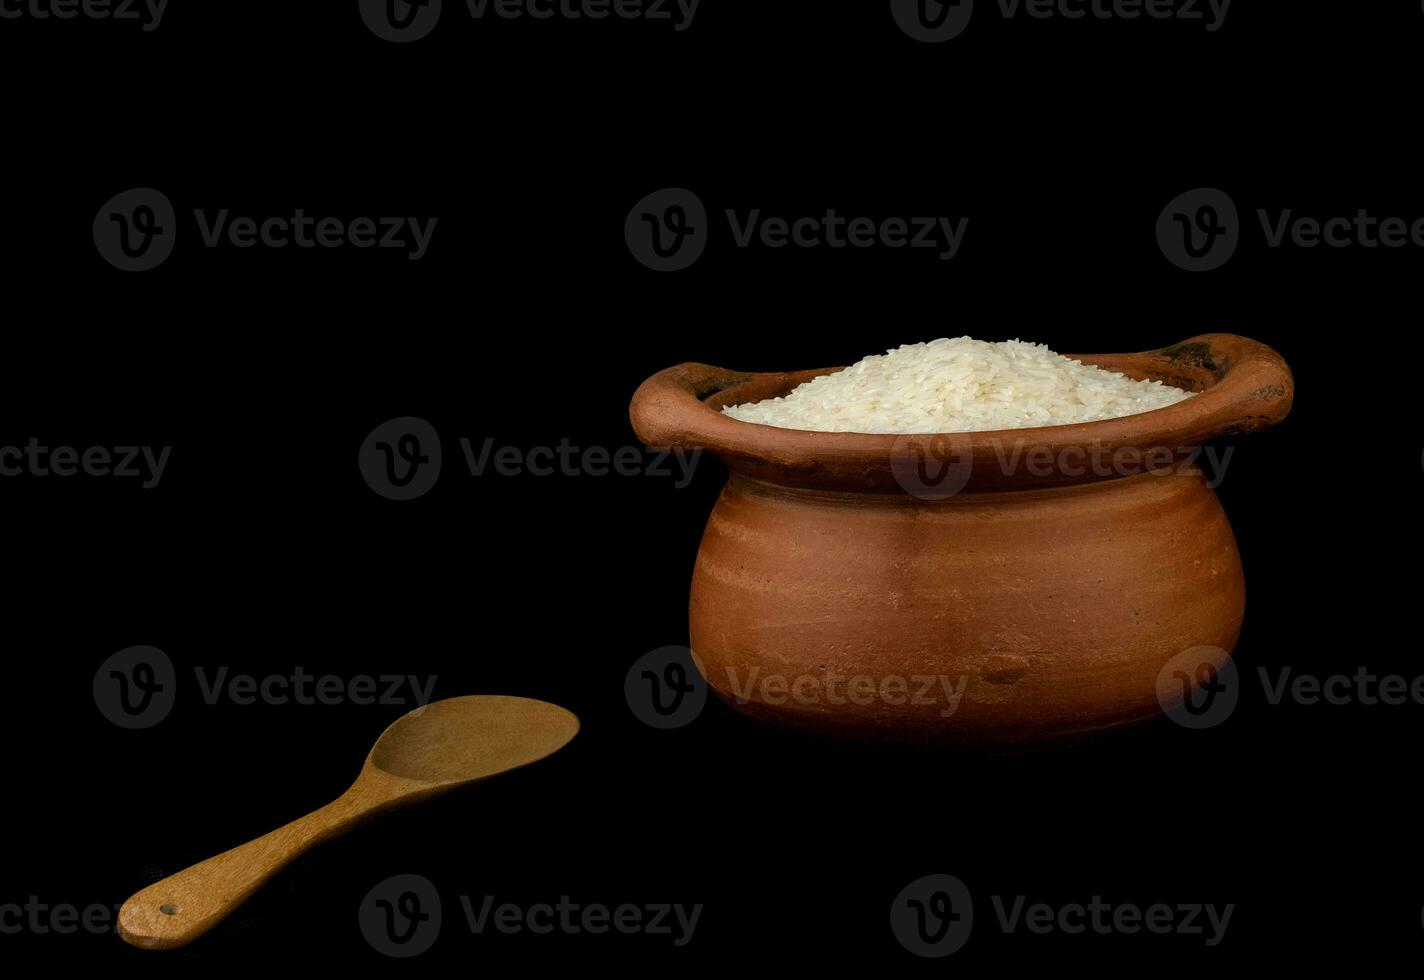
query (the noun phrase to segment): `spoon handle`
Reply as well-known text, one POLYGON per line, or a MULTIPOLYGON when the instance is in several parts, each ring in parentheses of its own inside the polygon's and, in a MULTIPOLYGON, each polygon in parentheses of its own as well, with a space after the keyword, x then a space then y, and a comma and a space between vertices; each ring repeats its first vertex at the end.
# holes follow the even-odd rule
POLYGON ((379 808, 368 798, 349 793, 328 804, 269 833, 185 869, 132 895, 119 911, 119 934, 131 945, 149 949, 170 949, 191 942, 220 922, 279 870, 313 845, 340 834, 379 808))

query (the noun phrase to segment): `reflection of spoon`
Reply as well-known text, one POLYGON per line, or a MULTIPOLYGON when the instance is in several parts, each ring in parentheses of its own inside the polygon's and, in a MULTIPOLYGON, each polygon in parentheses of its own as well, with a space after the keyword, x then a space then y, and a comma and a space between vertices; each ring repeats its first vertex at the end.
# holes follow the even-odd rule
POLYGON ((184 945, 212 928, 290 861, 314 845, 335 836, 373 814, 538 761, 565 746, 579 730, 578 718, 564 708, 532 699, 501 696, 465 696, 433 702, 399 718, 380 735, 354 784, 335 801, 270 833, 193 866, 140 891, 125 902, 119 913, 119 933, 127 942, 143 948, 166 949, 184 945))

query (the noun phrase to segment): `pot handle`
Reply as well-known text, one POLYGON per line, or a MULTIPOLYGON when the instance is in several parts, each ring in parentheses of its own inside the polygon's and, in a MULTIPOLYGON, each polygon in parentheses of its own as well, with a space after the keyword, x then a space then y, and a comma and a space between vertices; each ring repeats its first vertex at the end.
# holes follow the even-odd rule
POLYGON ((1216 382, 1198 398, 1212 402, 1210 408, 1193 421, 1193 434, 1200 439, 1253 432, 1274 425, 1286 417, 1293 403, 1294 389, 1293 375, 1284 359, 1269 346, 1236 334, 1214 333, 1194 337, 1155 352, 1170 370, 1203 378, 1215 376, 1216 382))
POLYGON ((710 411, 703 403, 706 398, 758 376, 751 373, 735 372, 703 363, 687 362, 658 372, 638 387, 630 405, 630 417, 635 433, 646 446, 667 449, 717 449, 723 445, 717 429, 735 426, 732 420, 710 411))

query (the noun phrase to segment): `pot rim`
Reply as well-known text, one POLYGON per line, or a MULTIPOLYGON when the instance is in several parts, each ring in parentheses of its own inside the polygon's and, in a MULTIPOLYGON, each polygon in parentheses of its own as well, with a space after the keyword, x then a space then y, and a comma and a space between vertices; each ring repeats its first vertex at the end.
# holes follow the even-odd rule
POLYGON ((1168 450, 1174 457, 1215 437, 1256 431, 1274 425, 1288 415, 1294 396, 1294 379, 1283 358, 1271 348, 1241 335, 1209 332, 1157 350, 1120 354, 1076 354, 1067 356, 1140 380, 1151 379, 1195 391, 1195 397, 1144 413, 1084 423, 952 433, 899 434, 816 431, 775 427, 723 416, 721 407, 782 395, 803 382, 843 368, 777 373, 737 372, 691 361, 657 373, 638 387, 629 409, 634 430, 645 444, 662 449, 714 451, 736 472, 788 485, 867 490, 906 490, 903 479, 890 480, 912 455, 931 449, 966 461, 967 478, 961 489, 982 490, 1088 482, 1101 477, 1059 474, 1029 480, 1023 473, 1001 473, 1004 451, 1048 453, 1055 459, 1076 448, 1107 452, 1168 450))

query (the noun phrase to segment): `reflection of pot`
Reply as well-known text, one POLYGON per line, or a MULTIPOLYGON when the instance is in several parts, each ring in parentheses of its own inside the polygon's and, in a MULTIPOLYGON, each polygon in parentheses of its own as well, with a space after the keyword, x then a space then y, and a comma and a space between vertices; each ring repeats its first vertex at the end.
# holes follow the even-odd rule
POLYGON ((692 580, 690 643, 714 691, 748 714, 831 734, 947 741, 1014 741, 1108 728, 1159 712, 1158 675, 1171 658, 1197 646, 1215 648, 1222 663, 1237 639, 1244 606, 1242 571, 1233 535, 1219 501, 1188 453, 1211 437, 1253 431, 1281 421, 1293 401, 1293 379, 1283 359, 1269 348, 1239 336, 1210 333, 1155 352, 1077 356, 1086 363, 1200 392, 1184 402, 1138 415, 1083 424, 934 436, 812 432, 746 423, 720 414, 721 407, 782 395, 808 379, 838 369, 749 375, 693 363, 664 370, 640 386, 630 407, 634 429, 649 446, 711 450, 732 470, 707 525, 692 580))

